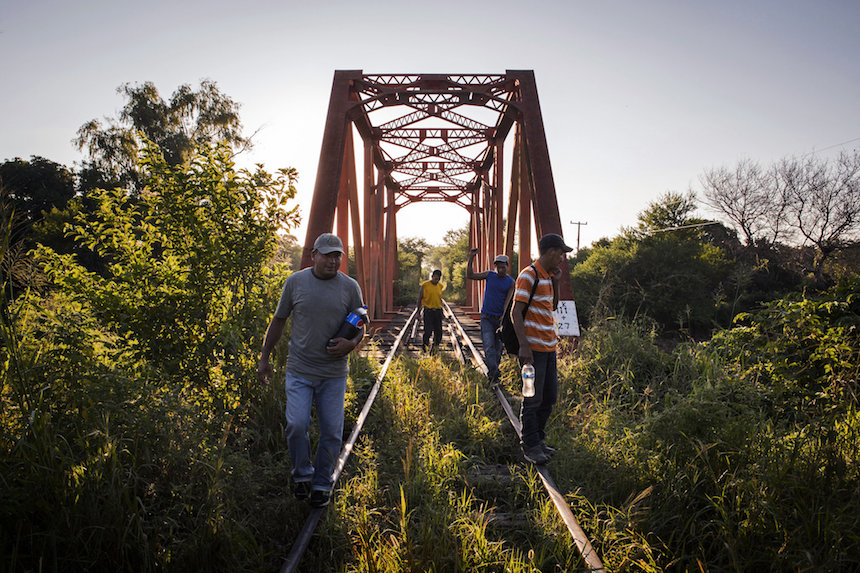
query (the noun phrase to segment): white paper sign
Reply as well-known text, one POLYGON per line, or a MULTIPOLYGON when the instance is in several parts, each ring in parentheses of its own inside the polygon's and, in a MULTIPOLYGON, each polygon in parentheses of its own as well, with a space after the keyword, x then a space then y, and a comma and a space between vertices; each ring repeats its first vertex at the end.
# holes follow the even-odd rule
POLYGON ((580 336, 580 331, 575 304, 574 300, 559 301, 557 309, 553 312, 558 335, 563 336, 580 336))

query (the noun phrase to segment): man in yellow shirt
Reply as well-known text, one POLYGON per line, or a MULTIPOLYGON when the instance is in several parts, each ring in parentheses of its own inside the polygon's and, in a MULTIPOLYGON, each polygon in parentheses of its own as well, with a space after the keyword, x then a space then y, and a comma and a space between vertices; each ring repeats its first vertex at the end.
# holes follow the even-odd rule
POLYGON ((437 269, 432 272, 430 280, 423 282, 420 287, 418 295, 417 306, 419 312, 423 311, 423 321, 424 325, 422 349, 426 352, 432 332, 433 336, 433 344, 430 351, 436 351, 442 339, 442 295, 445 285, 440 283, 442 272, 437 269))

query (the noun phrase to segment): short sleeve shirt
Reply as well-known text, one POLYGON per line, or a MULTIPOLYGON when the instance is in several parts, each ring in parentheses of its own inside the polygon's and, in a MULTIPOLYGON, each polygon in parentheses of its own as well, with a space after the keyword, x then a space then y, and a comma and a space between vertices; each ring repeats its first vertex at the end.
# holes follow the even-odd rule
POLYGON ((482 313, 495 316, 501 316, 505 310, 504 305, 509 288, 514 282, 514 278, 506 274, 504 278, 500 277, 495 271, 488 271, 486 279, 486 286, 481 311, 482 313))
POLYGON ((442 293, 444 289, 444 286, 441 281, 435 285, 429 280, 422 283, 423 291, 422 305, 427 308, 442 309, 442 293))
POLYGON ((331 279, 318 279, 309 267, 290 275, 285 282, 275 316, 279 318, 292 317, 287 372, 312 380, 344 377, 348 375, 348 356, 334 357, 326 352, 326 344, 337 333, 348 313, 364 305, 360 288, 354 279, 340 272, 331 279))
POLYGON ((558 342, 555 329, 553 310, 554 293, 551 277, 538 261, 535 261, 534 266, 537 271, 537 275, 531 266, 524 268, 517 277, 514 301, 528 303, 532 288, 535 280, 539 281, 534 296, 525 316, 524 321, 525 330, 529 345, 532 351, 547 352, 555 351, 558 342))

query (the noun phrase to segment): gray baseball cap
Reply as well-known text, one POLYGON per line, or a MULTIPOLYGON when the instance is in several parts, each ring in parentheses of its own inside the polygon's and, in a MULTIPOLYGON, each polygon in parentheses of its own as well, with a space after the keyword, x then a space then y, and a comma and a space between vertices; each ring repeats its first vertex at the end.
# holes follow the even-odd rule
POLYGON ((314 250, 325 255, 334 252, 344 253, 344 248, 341 240, 336 235, 329 233, 322 233, 316 240, 314 244, 314 250))
POLYGON ((506 255, 502 254, 500 254, 496 256, 494 260, 494 264, 496 263, 500 263, 509 264, 509 259, 506 255))

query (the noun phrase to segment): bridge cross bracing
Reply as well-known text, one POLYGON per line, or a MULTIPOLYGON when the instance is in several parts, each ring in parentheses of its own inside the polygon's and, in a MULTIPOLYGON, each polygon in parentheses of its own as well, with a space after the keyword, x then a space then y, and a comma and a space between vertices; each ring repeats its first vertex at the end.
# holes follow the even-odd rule
MULTIPOLYGON (((338 70, 334 76, 301 266, 310 266, 313 241, 322 232, 337 232, 349 250, 350 235, 357 277, 374 319, 393 310, 397 272, 397 213, 407 206, 423 202, 449 202, 470 212, 470 245, 479 249, 476 270, 490 269, 496 253, 514 254, 516 235, 528 239, 517 241, 521 267, 532 260, 531 239, 550 232, 563 234, 534 74, 531 70, 509 70, 502 74, 365 74, 360 70, 338 70), (506 140, 514 141, 509 166, 504 164, 506 140), (361 137, 362 149, 357 162, 353 131, 361 137), (362 182, 357 181, 357 163, 361 163, 362 182), (511 179, 505 180, 506 167, 511 179)), ((468 303, 474 310, 480 306, 481 290, 468 280, 468 303)), ((565 267, 560 285, 562 298, 572 298, 569 276, 565 267)), ((341 269, 346 271, 348 261, 344 258, 341 269)))

